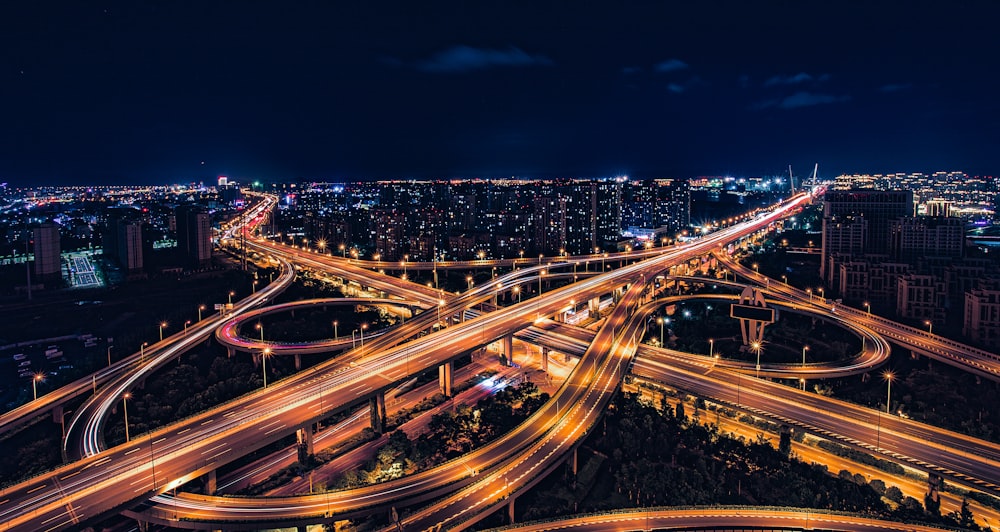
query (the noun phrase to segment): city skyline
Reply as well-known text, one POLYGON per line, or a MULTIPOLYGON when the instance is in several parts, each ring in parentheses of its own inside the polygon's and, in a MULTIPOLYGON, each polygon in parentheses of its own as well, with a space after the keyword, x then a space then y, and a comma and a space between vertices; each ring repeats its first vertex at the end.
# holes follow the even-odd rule
POLYGON ((997 158, 991 146, 1000 116, 989 89, 996 82, 997 59, 990 49, 988 21, 996 19, 997 5, 979 1, 944 8, 933 2, 912 2, 904 12, 889 2, 851 8, 812 3, 789 5, 720 2, 709 5, 638 4, 616 9, 599 4, 567 10, 555 4, 510 5, 495 9, 444 3, 418 7, 392 3, 363 7, 306 6, 280 10, 265 4, 244 5, 237 11, 220 4, 152 6, 121 4, 97 7, 66 4, 53 11, 29 4, 5 6, 2 43, 10 51, 0 72, 0 97, 13 103, 0 145, 0 180, 16 185, 194 181, 223 174, 278 180, 483 177, 592 177, 621 174, 683 178, 701 175, 782 175, 790 164, 803 176, 817 160, 822 174, 962 169, 974 175, 996 174, 997 158))

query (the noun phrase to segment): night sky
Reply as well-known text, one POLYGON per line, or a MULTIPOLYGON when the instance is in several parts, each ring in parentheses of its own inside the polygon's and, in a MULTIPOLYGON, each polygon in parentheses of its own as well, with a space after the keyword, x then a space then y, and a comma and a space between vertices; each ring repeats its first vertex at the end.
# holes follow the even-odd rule
POLYGON ((1000 172, 1000 2, 807 2, 803 1, 679 2, 497 2, 459 2, 91 2, 8 1, 0 7, 0 180, 19 185, 64 184, 167 183, 209 179, 221 174, 237 178, 331 180, 378 178, 597 176, 673 177, 780 174, 791 164, 801 176, 819 162, 820 173, 961 170, 983 175, 1000 172))

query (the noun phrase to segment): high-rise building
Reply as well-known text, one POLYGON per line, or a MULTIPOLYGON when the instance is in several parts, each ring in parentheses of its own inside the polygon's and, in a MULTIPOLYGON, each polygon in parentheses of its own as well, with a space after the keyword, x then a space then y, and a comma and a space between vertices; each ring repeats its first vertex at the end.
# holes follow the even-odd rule
POLYGON ((890 255, 895 259, 907 262, 912 262, 925 257, 960 258, 964 255, 965 235, 965 223, 963 219, 951 217, 921 216, 919 217, 903 217, 890 221, 891 239, 890 255))
MULTIPOLYGON (((836 237, 835 232, 844 226, 845 220, 849 217, 859 217, 864 219, 864 227, 861 254, 889 254, 891 246, 891 221, 903 217, 914 215, 913 192, 908 190, 886 191, 885 190, 829 190, 824 196, 822 243, 821 274, 826 280, 835 272, 836 265, 830 263, 831 254, 840 253, 832 244, 836 237), (831 265, 835 271, 830 271, 831 265)), ((852 226, 850 230, 857 231, 852 226)))
POLYGON ((131 275, 137 274, 143 270, 145 263, 144 243, 141 217, 139 211, 129 208, 113 208, 106 211, 107 218, 102 240, 105 257, 114 261, 127 273, 131 275))
POLYGON ((209 214, 204 208, 199 206, 186 205, 176 208, 176 220, 178 248, 190 265, 200 268, 208 266, 211 261, 211 253, 212 249, 209 214))
POLYGON ((1000 282, 994 281, 981 283, 980 287, 965 293, 965 308, 963 330, 963 334, 974 342, 990 349, 1000 349, 1000 282))
POLYGON ((50 280, 57 279, 61 275, 60 240, 59 226, 52 223, 45 223, 33 229, 34 251, 34 273, 39 280, 50 280))

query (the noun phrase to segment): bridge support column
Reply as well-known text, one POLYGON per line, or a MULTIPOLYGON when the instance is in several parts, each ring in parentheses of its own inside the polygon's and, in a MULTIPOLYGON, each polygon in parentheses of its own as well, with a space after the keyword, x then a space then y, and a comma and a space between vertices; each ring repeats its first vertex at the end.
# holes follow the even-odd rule
POLYGON ((540 364, 542 372, 548 372, 548 359, 549 351, 546 347, 541 347, 540 360, 540 364))
POLYGON ((297 371, 302 369, 301 355, 299 354, 295 354, 294 357, 294 362, 295 368, 297 371))
POLYGON ((441 393, 447 397, 452 397, 453 377, 453 362, 448 362, 439 366, 439 385, 441 393))
POLYGON ((137 525, 140 532, 148 532, 149 528, 149 523, 145 521, 137 520, 137 525))
POLYGON ((314 447, 313 426, 311 424, 300 428, 296 432, 298 447, 298 458, 299 462, 305 464, 314 454, 314 447))
POLYGON ((578 473, 578 450, 574 448, 571 459, 572 461, 572 472, 575 477, 578 473))
POLYGON ((369 402, 371 423, 372 430, 377 434, 382 434, 385 428, 385 422, 386 414, 384 396, 384 392, 380 392, 371 398, 369 402))
POLYGON ((593 319, 600 319, 600 298, 596 297, 588 300, 588 309, 589 317, 593 319))
POLYGON ((228 345, 226 349, 227 354, 227 358, 233 358, 234 354, 235 356, 235 351, 232 347, 228 347, 228 345))
POLYGON ((515 497, 510 497, 510 500, 508 504, 508 511, 509 523, 512 524, 515 522, 515 506, 514 508, 515 501, 515 497))
POLYGON ((506 361, 506 365, 511 366, 513 365, 513 334, 507 334, 502 339, 502 352, 504 356, 506 361))
POLYGON ((205 483, 205 491, 206 495, 214 495, 217 491, 217 474, 216 470, 211 470, 206 474, 205 483))

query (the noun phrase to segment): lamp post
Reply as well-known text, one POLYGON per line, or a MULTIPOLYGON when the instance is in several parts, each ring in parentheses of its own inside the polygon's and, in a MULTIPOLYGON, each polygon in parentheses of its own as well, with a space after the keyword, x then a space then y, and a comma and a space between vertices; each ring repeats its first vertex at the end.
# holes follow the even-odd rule
POLYGON ((37 373, 32 377, 33 396, 33 400, 37 400, 37 383, 42 381, 44 378, 44 373, 37 373))
POLYGON ((199 322, 202 321, 202 311, 206 309, 205 305, 199 305, 198 310, 198 320, 199 322))
POLYGON ((514 293, 516 294, 518 299, 518 303, 522 302, 521 301, 520 288, 519 286, 515 286, 513 289, 514 293))
POLYGON ((788 280, 787 275, 783 275, 780 277, 782 277, 784 284, 788 285, 788 280))
POLYGON ((806 352, 810 349, 807 345, 802 347, 802 365, 804 366, 806 363, 806 352))
POLYGON ((806 291, 809 297, 809 300, 811 303, 813 298, 812 294, 812 290, 811 288, 807 288, 806 291))
POLYGON ((258 322, 255 326, 255 328, 259 330, 260 334, 260 342, 264 343, 264 329, 262 325, 262 323, 258 322))
POLYGON ((659 317, 657 320, 659 325, 660 325, 660 347, 663 347, 664 343, 664 321, 665 321, 663 317, 659 317))
POLYGON ((441 322, 441 309, 444 305, 445 303, 443 299, 439 299, 438 301, 437 310, 437 322, 440 326, 441 322))
POLYGON ((185 337, 187 333, 187 328, 188 326, 191 322, 191 320, 186 320, 184 324, 184 330, 183 330, 185 337))
POLYGON ((757 263, 753 263, 752 266, 754 269, 756 274, 759 275, 759 264, 757 263))
POLYGON ((259 281, 255 280, 252 283, 252 294, 255 294, 256 290, 256 286, 258 282, 259 281))
POLYGON ((338 323, 339 324, 337 320, 335 320, 332 322, 335 332, 335 341, 339 339, 338 327, 338 323))
POLYGON ((111 350, 113 346, 112 345, 108 345, 107 349, 107 353, 108 365, 110 368, 111 364, 111 350))
POLYGON ((709 354, 710 358, 714 356, 714 339, 710 338, 709 341, 710 349, 709 354))
POLYGON ((162 341, 163 339, 163 329, 167 326, 167 322, 161 322, 159 325, 159 340, 162 341))
POLYGON ((143 342, 140 346, 140 363, 142 363, 144 359, 144 347, 148 345, 148 342, 143 342))
POLYGON ((933 334, 932 329, 933 331, 933 323, 929 320, 925 320, 924 323, 927 327, 928 325, 928 332, 929 334, 933 334))
POLYGON ((866 302, 863 303, 864 307, 866 307, 867 313, 870 317, 871 313, 871 307, 870 303, 866 301, 866 302))
POLYGON ((760 368, 761 368, 760 363, 760 356, 762 348, 760 342, 754 342, 751 346, 752 350, 756 351, 756 377, 759 378, 760 368))
POLYGON ((265 388, 267 387, 266 364, 266 359, 270 356, 271 352, 271 348, 264 348, 261 353, 262 368, 263 380, 263 387, 265 388))
POLYGON ((362 323, 360 329, 360 346, 363 350, 364 344, 364 331, 368 328, 368 324, 366 323, 362 323))
POLYGON ((127 392, 122 395, 125 428, 126 442, 130 441, 129 431, 129 427, 127 411, 127 400, 131 398, 131 394, 127 392))
POLYGON ((891 383, 894 379, 894 373, 890 371, 884 371, 883 376, 887 383, 887 398, 886 413, 888 414, 890 413, 891 395, 891 383))
POLYGON ((467 281, 468 290, 471 290, 473 287, 473 278, 471 275, 467 275, 466 279, 467 281))
POLYGON ((821 287, 816 290, 818 291, 821 298, 821 299, 825 301, 825 293, 824 288, 821 287))
POLYGON ((541 296, 542 292, 542 279, 545 274, 545 270, 541 270, 539 273, 538 279, 539 283, 539 296, 541 296))

